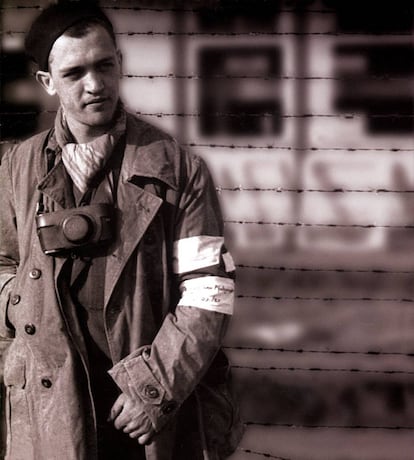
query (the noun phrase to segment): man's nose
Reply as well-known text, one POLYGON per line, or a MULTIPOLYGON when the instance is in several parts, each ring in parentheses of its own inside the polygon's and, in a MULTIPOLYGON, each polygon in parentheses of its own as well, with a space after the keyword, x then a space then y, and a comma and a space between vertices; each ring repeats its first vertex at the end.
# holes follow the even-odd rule
POLYGON ((85 75, 84 80, 85 90, 90 93, 97 93, 103 90, 104 88, 104 84, 103 80, 100 75, 96 72, 89 72, 85 75))

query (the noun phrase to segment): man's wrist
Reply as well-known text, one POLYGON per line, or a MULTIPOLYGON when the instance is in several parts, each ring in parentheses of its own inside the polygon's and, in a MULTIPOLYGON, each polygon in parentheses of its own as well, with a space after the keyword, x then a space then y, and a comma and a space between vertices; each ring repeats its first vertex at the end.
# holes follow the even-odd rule
POLYGON ((154 428, 158 433, 169 421, 174 415, 179 407, 179 403, 171 398, 167 398, 167 393, 160 382, 156 379, 143 356, 145 348, 125 358, 114 366, 109 373, 121 390, 129 397, 138 402, 142 405, 142 409, 148 417, 154 428))

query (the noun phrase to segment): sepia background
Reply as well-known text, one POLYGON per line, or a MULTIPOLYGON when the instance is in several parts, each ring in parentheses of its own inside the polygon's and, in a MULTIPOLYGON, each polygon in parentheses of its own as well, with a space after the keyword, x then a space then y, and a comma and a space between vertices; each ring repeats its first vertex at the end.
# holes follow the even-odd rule
MULTIPOLYGON (((238 269, 235 315, 225 346, 233 366, 234 380, 247 430, 233 460, 277 459, 282 460, 403 460, 414 459, 414 142, 413 137, 414 93, 414 5, 409 1, 368 1, 344 0, 284 1, 270 0, 152 1, 102 0, 100 4, 114 23, 123 57, 122 95, 128 109, 174 135, 183 145, 205 158, 214 176, 225 216, 227 239, 238 269)), ((36 84, 22 48, 25 30, 47 2, 40 0, 4 0, 1 4, 1 153, 17 141, 52 125, 57 101, 43 96, 36 84)), ((0 342, 0 357, 7 344, 0 342)))

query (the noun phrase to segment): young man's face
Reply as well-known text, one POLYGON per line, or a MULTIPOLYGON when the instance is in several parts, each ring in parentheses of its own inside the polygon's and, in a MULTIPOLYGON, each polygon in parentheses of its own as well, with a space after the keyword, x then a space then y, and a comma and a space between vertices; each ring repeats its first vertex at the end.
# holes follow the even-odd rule
POLYGON ((104 130, 112 121, 119 97, 120 61, 120 56, 108 32, 102 26, 96 25, 84 37, 76 38, 64 35, 60 36, 53 45, 49 58, 49 72, 44 73, 47 79, 41 79, 43 85, 49 94, 57 94, 65 114, 69 126, 75 133, 78 129, 97 131, 104 130))

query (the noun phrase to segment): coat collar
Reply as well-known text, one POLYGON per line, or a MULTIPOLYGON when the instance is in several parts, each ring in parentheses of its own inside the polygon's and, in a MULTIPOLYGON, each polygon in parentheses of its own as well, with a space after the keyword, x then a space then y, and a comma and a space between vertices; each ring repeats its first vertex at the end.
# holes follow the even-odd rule
POLYGON ((174 190, 177 190, 177 182, 174 165, 171 157, 176 154, 178 148, 175 141, 168 136, 157 130, 150 125, 128 114, 127 121, 127 137, 124 158, 121 170, 121 178, 129 182, 134 176, 139 177, 154 178, 164 183, 174 190))
MULTIPOLYGON (((127 134, 125 150, 120 175, 120 185, 132 181, 134 177, 152 178, 161 181, 174 190, 178 189, 174 165, 171 157, 177 153, 178 149, 176 142, 160 131, 143 121, 127 113, 127 134)), ((71 182, 67 180, 67 174, 59 154, 60 150, 52 129, 45 149, 46 155, 56 154, 56 163, 50 172, 45 175, 46 167, 41 165, 39 176, 38 189, 50 197, 62 207, 68 207, 68 203, 73 201, 70 198, 71 194, 66 185, 71 182)))
POLYGON ((75 206, 72 189, 68 174, 63 164, 61 157, 61 151, 59 146, 56 141, 54 134, 54 130, 51 130, 47 143, 39 162, 37 174, 38 176, 38 184, 37 188, 55 202, 62 208, 67 208, 75 206), (54 164, 52 168, 49 172, 47 172, 49 159, 54 159, 54 164))

